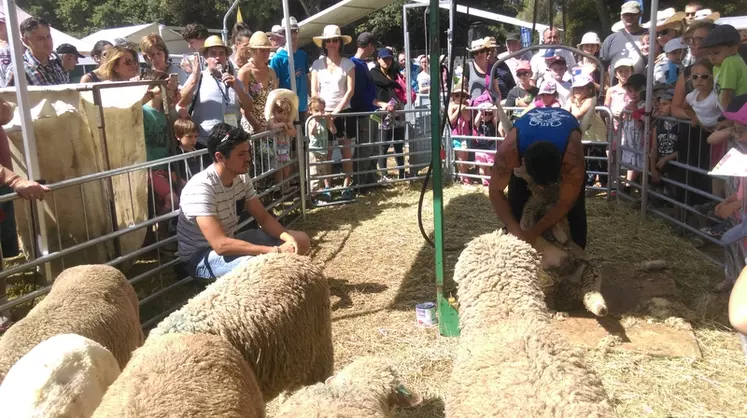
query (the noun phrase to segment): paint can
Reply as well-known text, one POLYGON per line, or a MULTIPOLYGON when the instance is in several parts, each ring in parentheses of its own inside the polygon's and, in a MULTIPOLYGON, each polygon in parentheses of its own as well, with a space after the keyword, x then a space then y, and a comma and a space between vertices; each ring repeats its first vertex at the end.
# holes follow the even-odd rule
POLYGON ((425 302, 427 303, 416 304, 416 316, 418 325, 428 327, 436 325, 437 321, 436 314, 436 308, 435 303, 431 302, 425 302))

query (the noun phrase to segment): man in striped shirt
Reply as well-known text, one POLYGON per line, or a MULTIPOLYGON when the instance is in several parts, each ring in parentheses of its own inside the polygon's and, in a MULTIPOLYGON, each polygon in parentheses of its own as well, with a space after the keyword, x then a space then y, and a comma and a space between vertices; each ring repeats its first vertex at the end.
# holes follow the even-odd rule
MULTIPOLYGON (((69 76, 67 71, 63 67, 61 59, 54 53, 53 46, 53 42, 49 24, 43 19, 31 17, 24 20, 20 26, 20 30, 23 42, 28 48, 23 54, 25 74, 30 85, 42 86, 47 85, 69 84, 69 76)), ((8 86, 14 85, 14 80, 11 74, 10 79, 7 83, 8 86)))
POLYGON ((214 163, 192 177, 182 191, 180 203, 180 213, 177 226, 177 236, 180 258, 185 263, 190 274, 197 278, 214 279, 225 275, 244 261, 260 254, 285 252, 303 254, 309 250, 310 239, 304 232, 287 230, 266 210, 258 198, 250 177, 246 174, 250 165, 250 152, 249 135, 239 128, 223 123, 217 123, 210 133, 207 149, 214 163), (236 207, 241 202, 262 229, 246 231, 235 235, 239 218, 236 207))

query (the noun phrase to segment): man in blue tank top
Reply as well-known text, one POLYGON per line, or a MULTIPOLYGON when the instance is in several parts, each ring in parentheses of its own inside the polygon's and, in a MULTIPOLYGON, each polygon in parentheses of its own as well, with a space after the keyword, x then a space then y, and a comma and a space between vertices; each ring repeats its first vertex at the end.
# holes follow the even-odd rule
POLYGON ((495 211, 504 224, 508 232, 534 245, 538 237, 545 231, 551 228, 565 217, 568 219, 572 238, 580 247, 585 248, 587 231, 584 182, 585 174, 585 163, 582 144, 582 136, 577 119, 569 112, 560 108, 535 108, 526 113, 514 123, 514 127, 507 135, 498 150, 492 171, 489 191, 491 202, 495 211), (560 195, 557 204, 531 229, 524 231, 520 229, 519 222, 525 205, 530 196, 526 181, 514 175, 513 169, 525 165, 527 172, 539 186, 546 186, 560 182, 560 195), (503 192, 508 186, 508 196, 503 192))

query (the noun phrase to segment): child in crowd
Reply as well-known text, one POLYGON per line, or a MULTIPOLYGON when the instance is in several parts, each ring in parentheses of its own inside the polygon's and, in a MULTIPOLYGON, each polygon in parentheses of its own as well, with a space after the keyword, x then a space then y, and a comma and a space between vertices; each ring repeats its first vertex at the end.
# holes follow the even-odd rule
POLYGON ((275 155, 278 167, 282 167, 276 172, 275 176, 276 184, 282 184, 281 189, 283 195, 287 195, 296 191, 296 188, 291 186, 287 180, 291 174, 292 166, 287 164, 291 157, 291 142, 296 135, 296 130, 293 124, 298 108, 298 96, 288 89, 275 89, 268 95, 265 107, 265 118, 268 123, 268 129, 273 130, 280 130, 276 137, 275 148, 275 155))
MULTIPOLYGON (((199 134, 199 128, 191 119, 185 118, 180 118, 175 121, 173 127, 174 134, 178 143, 178 153, 185 154, 196 150, 197 138, 199 134)), ((190 157, 177 163, 175 172, 172 175, 172 179, 178 179, 178 189, 177 193, 181 195, 181 190, 189 179, 203 169, 202 164, 202 159, 199 157, 190 157)))
POLYGON ((531 67, 528 61, 522 61, 517 65, 516 72, 516 76, 518 80, 517 84, 514 88, 510 90, 506 98, 505 105, 507 107, 522 107, 524 108, 530 106, 538 92, 538 88, 532 85, 532 72, 531 67))
MULTIPOLYGON (((478 139, 474 140, 473 148, 480 151, 476 151, 475 156, 475 162, 485 164, 478 166, 480 175, 484 177, 490 177, 490 171, 495 159, 495 152, 497 149, 497 142, 498 122, 497 107, 489 103, 481 103, 478 107, 479 110, 475 119, 475 129, 478 136, 492 138, 490 139, 478 139)), ((483 177, 482 182, 483 186, 489 186, 489 179, 483 177)))
MULTIPOLYGON (((451 94, 451 99, 449 104, 448 113, 449 120, 452 127, 452 136, 476 136, 472 123, 471 111, 467 109, 471 104, 467 93, 463 88, 461 83, 454 85, 451 94)), ((465 138, 452 138, 452 145, 455 152, 455 159, 461 163, 457 163, 457 171, 465 175, 469 170, 469 165, 462 162, 470 162, 470 156, 468 151, 462 151, 470 148, 471 141, 465 138)), ((461 181, 465 184, 470 184, 471 182, 469 178, 461 175, 461 181)))
MULTIPOLYGON (((681 37, 672 39, 665 44, 664 48, 666 60, 666 65, 663 82, 670 85, 674 85, 678 79, 684 58, 687 52, 687 46, 683 41, 681 37)), ((654 82, 656 83, 662 82, 657 77, 654 82)))
MULTIPOLYGON (((320 96, 313 96, 309 103, 308 108, 313 118, 309 119, 306 130, 309 140, 309 166, 312 192, 319 190, 320 180, 312 179, 317 176, 325 176, 331 174, 331 162, 333 154, 333 150, 329 141, 330 135, 335 135, 337 131, 330 115, 325 112, 326 102, 320 96)), ((326 202, 332 201, 332 196, 330 192, 318 193, 317 199, 326 202)), ((331 182, 329 178, 322 179, 325 189, 331 188, 331 182)))
MULTIPOLYGON (((661 184, 661 177, 668 177, 667 174, 673 167, 668 165, 668 162, 676 160, 678 156, 679 123, 664 119, 671 116, 671 104, 674 93, 674 88, 669 88, 665 89, 661 89, 657 92, 656 103, 656 116, 661 117, 656 119, 652 137, 650 157, 650 170, 653 184, 661 184)), ((663 194, 667 195, 670 188, 663 186, 663 194)))
MULTIPOLYGON (((557 98, 562 108, 570 100, 572 84, 570 75, 567 71, 567 66, 565 58, 561 56, 555 56, 551 59, 548 59, 548 65, 550 72, 551 78, 556 84, 557 98)), ((549 76, 544 79, 548 80, 549 76)))
POLYGON ((558 99, 557 87, 557 83, 552 80, 545 80, 540 87, 539 91, 533 105, 528 108, 527 111, 533 108, 556 107, 562 107, 558 99))
MULTIPOLYGON (((692 126, 694 127, 699 125, 712 130, 716 125, 722 113, 719 108, 718 97, 714 89, 713 66, 708 60, 701 60, 692 67, 691 74, 691 79, 693 84, 694 90, 686 95, 686 102, 684 106, 685 111, 690 117, 692 126)), ((716 159, 716 163, 725 154, 721 149, 716 159)), ((711 153, 714 154, 713 148, 711 153)))
MULTIPOLYGON (((565 108, 576 117, 580 124, 584 141, 602 142, 606 143, 607 139, 607 134, 605 125, 593 107, 596 94, 595 84, 594 80, 590 74, 581 72, 573 78, 572 91, 572 95, 565 108)), ((602 161, 589 160, 587 163, 587 185, 592 186, 596 183, 596 174, 588 172, 593 171, 606 171, 607 167, 603 167, 602 161)), ((589 156, 603 156, 606 148, 601 148, 590 145, 584 145, 585 154, 589 156)))
POLYGON ((716 94, 718 95, 718 105, 722 111, 728 107, 729 103, 734 96, 747 93, 747 65, 738 53, 741 37, 738 31, 731 25, 718 25, 706 37, 701 47, 707 51, 708 59, 712 63, 716 94))
POLYGON ((633 74, 634 68, 634 64, 632 60, 628 58, 620 58, 615 64, 615 76, 619 83, 608 89, 605 98, 605 106, 610 108, 612 114, 615 119, 615 130, 619 129, 619 122, 624 108, 628 105, 628 101, 625 89, 623 86, 627 81, 629 77, 633 74))
POLYGON ((644 98, 646 83, 645 75, 640 74, 632 74, 622 85, 625 90, 627 104, 624 109, 626 111, 622 117, 622 130, 621 145, 629 149, 623 149, 621 159, 622 164, 627 165, 627 179, 630 183, 635 180, 643 166, 643 157, 641 153, 644 151, 643 146, 643 127, 640 119, 637 115, 640 109, 645 106, 644 98))

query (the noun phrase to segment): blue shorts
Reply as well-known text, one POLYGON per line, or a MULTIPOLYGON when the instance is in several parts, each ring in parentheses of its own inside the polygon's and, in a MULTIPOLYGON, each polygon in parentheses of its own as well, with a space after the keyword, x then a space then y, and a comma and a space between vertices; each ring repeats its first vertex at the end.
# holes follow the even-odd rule
MULTIPOLYGON (((206 249, 203 251, 199 251, 194 255, 200 259, 192 263, 195 267, 192 273, 193 277, 200 279, 216 279, 228 273, 245 261, 255 257, 254 255, 238 256, 220 256, 215 251, 206 249)), ((256 245, 269 246, 279 246, 283 244, 282 240, 272 237, 262 230, 258 229, 254 229, 239 233, 234 238, 248 242, 256 245)))

